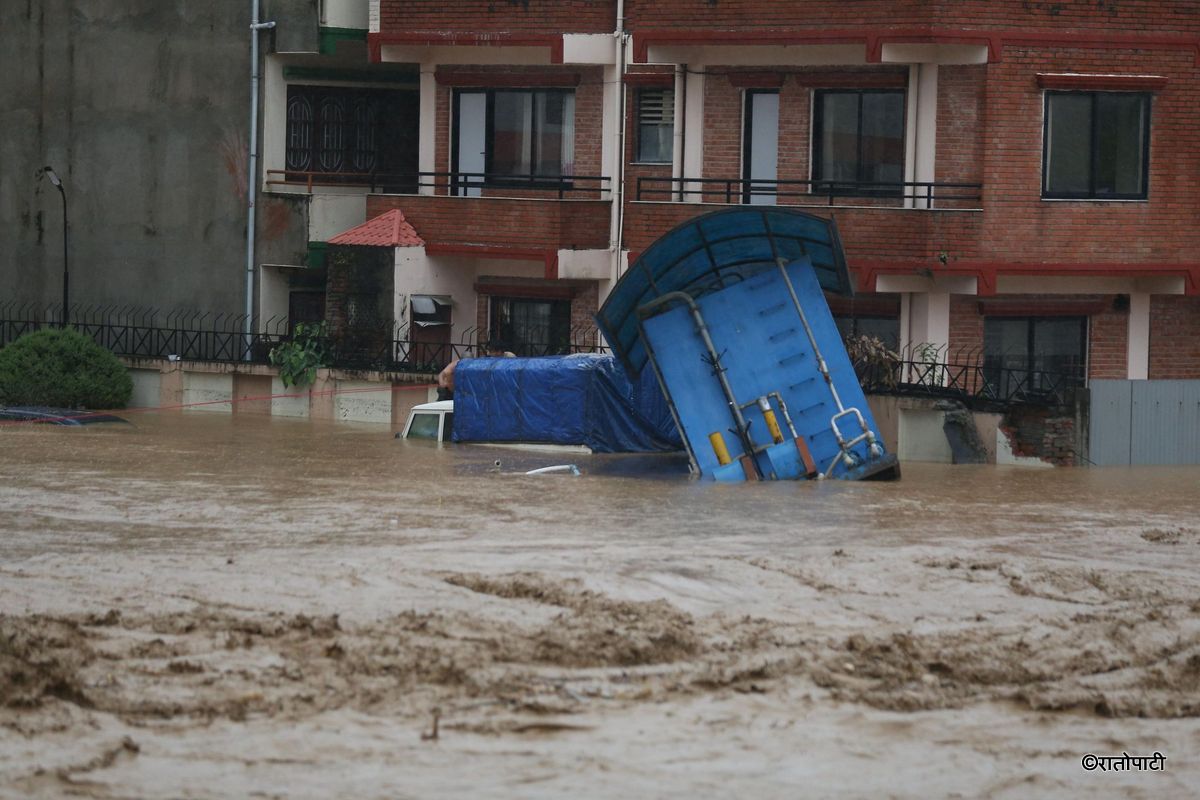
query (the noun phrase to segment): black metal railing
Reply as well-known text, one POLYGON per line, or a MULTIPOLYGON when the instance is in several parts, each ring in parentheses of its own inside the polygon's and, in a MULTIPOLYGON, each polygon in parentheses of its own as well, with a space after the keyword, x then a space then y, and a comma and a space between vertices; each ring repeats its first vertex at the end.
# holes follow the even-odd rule
POLYGON ((517 175, 474 172, 433 172, 427 171, 399 173, 365 172, 324 172, 289 170, 268 170, 266 183, 270 186, 302 187, 310 194, 316 186, 356 186, 368 188, 371 192, 391 194, 418 194, 424 187, 458 196, 503 196, 510 191, 522 196, 534 195, 541 196, 551 195, 559 199, 605 199, 610 187, 610 179, 604 176, 532 174, 517 175))
MULTIPOLYGON (((292 340, 292 326, 285 315, 264 320, 243 315, 182 310, 164 311, 155 308, 132 306, 87 306, 71 304, 69 324, 118 356, 137 358, 175 358, 192 361, 269 363, 271 349, 292 340)), ((331 368, 426 373, 436 373, 455 359, 479 355, 486 333, 471 327, 462 332, 458 341, 427 341, 428 335, 406 326, 387 321, 340 330, 325 338, 331 368)), ((11 302, 0 305, 0 348, 35 330, 61 326, 62 306, 11 302)), ((563 355, 577 353, 610 353, 596 327, 579 325, 552 343, 526 342, 515 344, 521 355, 563 355)))
POLYGON ((738 178, 638 176, 636 184, 636 200, 641 201, 668 201, 699 197, 706 202, 721 202, 729 204, 746 204, 764 200, 772 202, 791 200, 808 204, 819 202, 833 205, 840 200, 904 203, 909 202, 920 208, 954 207, 961 210, 982 201, 982 184, 950 182, 861 182, 822 180, 783 180, 767 181, 738 178))
POLYGON ((968 348, 952 351, 945 347, 918 343, 886 358, 861 359, 853 363, 864 390, 869 393, 956 399, 975 407, 1002 407, 1017 404, 1062 407, 1072 405, 1078 390, 1086 384, 1086 369, 1082 364, 1057 363, 1052 370, 1043 365, 1022 363, 1018 357, 985 354, 981 348, 968 348))

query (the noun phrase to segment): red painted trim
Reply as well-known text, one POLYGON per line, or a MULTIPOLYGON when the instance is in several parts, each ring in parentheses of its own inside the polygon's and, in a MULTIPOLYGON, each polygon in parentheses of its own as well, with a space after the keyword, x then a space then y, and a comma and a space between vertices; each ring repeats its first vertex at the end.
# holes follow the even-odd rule
POLYGON ((726 30, 682 31, 667 29, 647 29, 633 33, 634 62, 646 63, 650 46, 727 46, 831 44, 863 44, 866 49, 866 60, 871 63, 881 62, 883 44, 967 44, 988 46, 990 62, 1000 62, 1004 47, 1021 46, 1055 46, 1086 49, 1107 48, 1166 50, 1191 50, 1200 65, 1200 37, 1179 35, 1135 34, 1119 35, 1101 32, 1034 32, 939 28, 928 26, 910 29, 868 31, 860 30, 832 29, 809 31, 753 30, 726 30))
POLYGON ((911 275, 921 273, 942 276, 961 276, 974 277, 978 280, 977 294, 983 297, 996 294, 997 277, 1010 275, 1061 277, 1183 277, 1186 295, 1200 295, 1200 263, 1116 263, 1108 264, 1084 263, 957 262, 951 267, 931 267, 928 261, 878 262, 856 260, 850 266, 857 276, 859 289, 869 292, 875 291, 878 276, 888 274, 911 275))
POLYGON ((577 87, 581 80, 581 74, 576 72, 552 73, 517 73, 499 70, 495 71, 457 71, 449 72, 439 71, 435 73, 435 80, 439 85, 451 87, 549 88, 558 87, 577 87))
POLYGON ((451 244, 426 244, 426 253, 432 255, 448 254, 507 260, 543 261, 544 267, 544 277, 553 280, 558 278, 558 250, 544 249, 514 248, 513 247, 451 244))
POLYGON ((1165 88, 1169 81, 1168 77, 1149 75, 1129 75, 1066 73, 1037 73, 1037 85, 1043 89, 1086 90, 1130 90, 1157 91, 1165 88))
POLYGON ((494 33, 477 33, 458 31, 428 31, 424 32, 384 32, 368 34, 368 42, 374 54, 383 45, 431 46, 490 46, 513 47, 548 47, 550 51, 550 63, 563 64, 563 34, 522 34, 502 32, 494 33))
POLYGON ((1112 310, 1113 306, 1112 301, 1056 301, 1051 299, 1043 300, 986 300, 976 303, 980 316, 1003 317, 1049 316, 1091 316, 1112 310))
POLYGON ((749 89, 760 88, 778 88, 782 86, 784 81, 784 75, 778 72, 757 71, 759 72, 732 72, 727 74, 728 82, 735 88, 749 89))
POLYGON ((552 299, 573 299, 577 293, 576 289, 570 285, 550 286, 520 284, 490 283, 476 283, 473 287, 477 294, 496 296, 495 295, 525 298, 552 299))
POLYGON ((675 81, 673 73, 625 73, 624 80, 627 85, 642 87, 654 87, 669 88, 673 86, 675 81))

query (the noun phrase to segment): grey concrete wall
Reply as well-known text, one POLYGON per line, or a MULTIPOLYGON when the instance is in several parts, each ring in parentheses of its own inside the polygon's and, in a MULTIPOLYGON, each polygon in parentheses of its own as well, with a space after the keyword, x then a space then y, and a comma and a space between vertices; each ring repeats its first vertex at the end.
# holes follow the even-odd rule
MULTIPOLYGON (((3 0, 0 4, 0 83, 4 88, 0 112, 0 303, 10 299, 57 302, 61 296, 63 223, 59 193, 34 177, 43 164, 53 165, 67 188, 72 302, 112 303, 238 311, 244 306, 250 3, 243 0, 3 0)), ((304 248, 303 210, 284 203, 268 220, 259 209, 259 226, 267 235, 258 262, 289 261, 304 248)), ((316 40, 315 0, 274 0, 266 10, 283 16, 279 36, 288 36, 292 48, 316 40)), ((271 50, 275 33, 263 37, 264 50, 271 50)))

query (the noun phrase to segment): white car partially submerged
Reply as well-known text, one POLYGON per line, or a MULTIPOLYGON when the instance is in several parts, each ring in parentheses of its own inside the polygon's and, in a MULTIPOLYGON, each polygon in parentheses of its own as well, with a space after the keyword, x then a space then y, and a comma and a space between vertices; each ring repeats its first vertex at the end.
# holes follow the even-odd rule
POLYGON ((400 438, 428 439, 441 442, 450 441, 453 433, 454 400, 445 400, 416 405, 411 410, 400 438))

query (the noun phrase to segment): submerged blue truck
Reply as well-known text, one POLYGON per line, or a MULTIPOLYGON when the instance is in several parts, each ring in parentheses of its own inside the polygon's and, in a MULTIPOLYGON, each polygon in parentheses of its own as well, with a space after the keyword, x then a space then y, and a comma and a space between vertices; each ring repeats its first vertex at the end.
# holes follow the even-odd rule
POLYGON ((655 242, 615 285, 595 318, 615 356, 573 356, 527 359, 468 359, 457 366, 454 407, 418 407, 413 414, 441 415, 441 423, 424 426, 447 438, 446 414, 453 414, 453 441, 585 445, 595 452, 640 452, 684 448, 695 476, 724 481, 833 478, 898 479, 898 459, 887 452, 824 296, 826 292, 849 294, 853 289, 834 221, 791 209, 754 207, 723 210, 689 220, 655 242))
POLYGON ((853 291, 835 222, 797 210, 755 207, 723 210, 691 219, 657 240, 620 279, 596 316, 600 329, 631 375, 650 367, 658 379, 697 475, 726 481, 805 478, 890 479, 899 477, 899 461, 886 450, 823 293, 849 294, 853 291))

